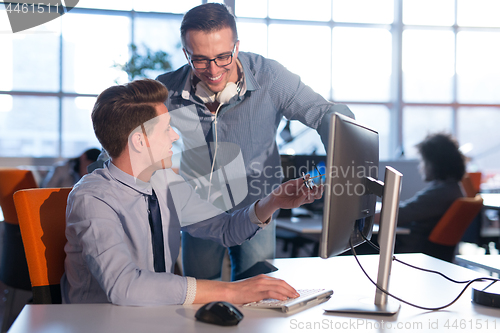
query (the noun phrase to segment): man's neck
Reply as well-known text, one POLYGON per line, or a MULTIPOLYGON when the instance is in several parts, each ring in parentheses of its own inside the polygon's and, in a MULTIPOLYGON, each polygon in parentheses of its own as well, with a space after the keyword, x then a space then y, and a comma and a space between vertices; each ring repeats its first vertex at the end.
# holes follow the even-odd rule
POLYGON ((136 166, 137 165, 132 166, 131 161, 131 157, 127 154, 123 154, 115 158, 111 158, 111 162, 118 168, 124 172, 144 182, 149 182, 152 176, 155 171, 152 167, 136 166))

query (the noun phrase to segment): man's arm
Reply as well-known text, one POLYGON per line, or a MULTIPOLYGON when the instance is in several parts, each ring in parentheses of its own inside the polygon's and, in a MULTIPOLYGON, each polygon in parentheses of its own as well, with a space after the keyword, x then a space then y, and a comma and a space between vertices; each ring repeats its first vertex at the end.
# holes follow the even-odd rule
MULTIPOLYGON (((81 271, 81 266, 87 266, 91 274, 98 282, 104 293, 104 297, 114 304, 142 306, 147 305, 174 304, 181 304, 186 301, 183 295, 190 295, 189 285, 186 286, 186 278, 169 273, 156 273, 138 266, 134 261, 128 247, 125 243, 126 237, 120 223, 113 218, 113 211, 105 209, 99 209, 99 217, 87 219, 82 216, 89 214, 89 209, 82 210, 70 208, 68 238, 69 245, 65 248, 69 251, 66 261, 67 274, 70 281, 81 281, 81 279, 92 279, 87 274, 87 270, 81 271)), ((203 303, 218 300, 224 300, 235 303, 245 303, 259 300, 270 297, 281 299, 298 296, 296 291, 284 281, 262 275, 241 281, 232 283, 218 281, 196 280, 195 287, 190 291, 195 293, 194 303, 203 303)), ((102 202, 93 200, 91 206, 95 208, 106 204, 102 202)), ((69 301, 80 302, 85 300, 77 298, 69 301)), ((93 280, 83 283, 93 285, 93 280)), ((72 199, 69 207, 74 207, 72 199)))
MULTIPOLYGON (((229 283, 217 281, 197 280, 197 288, 194 303, 205 303, 215 299, 219 299, 238 304, 259 301, 266 298, 272 298, 282 300, 289 298, 295 298, 299 296, 296 290, 283 280, 278 279, 264 275, 259 275, 248 279, 236 282, 229 283)), ((258 202, 255 207, 255 212, 260 221, 268 221, 272 215, 277 209, 284 208, 292 208, 297 207, 303 204, 310 203, 317 199, 321 198, 324 189, 323 185, 316 186, 312 189, 308 189, 303 183, 303 179, 299 178, 287 182, 282 184, 267 196, 258 202)))
POLYGON ((290 120, 297 120, 307 126, 316 130, 320 136, 325 147, 327 147, 329 132, 329 122, 333 113, 339 113, 351 118, 355 118, 353 113, 345 104, 339 104, 328 101, 310 87, 302 82, 299 76, 291 72, 276 61, 267 60, 266 66, 266 72, 272 73, 272 76, 266 78, 272 81, 269 88, 269 94, 273 104, 276 109, 280 110, 285 117, 290 120))
POLYGON ((317 129, 317 132, 320 136, 326 151, 328 147, 329 133, 330 128, 331 116, 334 113, 339 113, 354 119, 354 115, 350 109, 346 105, 342 104, 334 104, 330 107, 329 111, 324 114, 321 120, 321 122, 317 129))
POLYGON ((218 215, 197 221, 192 218, 193 214, 197 215, 198 219, 202 218, 205 212, 210 216, 210 209, 214 207, 205 201, 200 199, 197 195, 191 196, 188 205, 184 205, 180 213, 181 219, 182 230, 188 232, 194 237, 209 239, 227 247, 237 245, 254 236, 259 229, 257 226, 263 227, 269 222, 272 215, 277 209, 288 209, 298 207, 304 204, 310 203, 322 197, 324 185, 317 186, 312 189, 308 189, 304 184, 304 179, 298 178, 282 184, 265 197, 254 204, 236 211, 231 214, 223 213, 220 209, 218 215), (190 224, 186 225, 184 217, 188 218, 190 224))

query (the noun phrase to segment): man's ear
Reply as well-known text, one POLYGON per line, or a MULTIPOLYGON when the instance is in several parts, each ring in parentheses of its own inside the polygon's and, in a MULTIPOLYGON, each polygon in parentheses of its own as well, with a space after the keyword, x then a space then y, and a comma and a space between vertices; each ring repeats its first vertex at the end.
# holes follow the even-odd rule
POLYGON ((130 145, 133 150, 139 152, 143 150, 146 146, 146 145, 143 134, 139 132, 135 132, 131 134, 129 138, 130 145))
POLYGON ((236 48, 235 52, 234 57, 237 58, 239 51, 240 40, 237 40, 236 43, 236 48))

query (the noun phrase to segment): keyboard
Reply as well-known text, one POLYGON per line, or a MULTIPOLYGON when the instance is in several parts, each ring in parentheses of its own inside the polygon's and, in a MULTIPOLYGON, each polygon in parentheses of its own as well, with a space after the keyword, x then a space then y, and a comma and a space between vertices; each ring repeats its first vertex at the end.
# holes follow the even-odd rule
POLYGON ((318 304, 329 298, 333 294, 333 290, 321 289, 301 289, 296 291, 301 295, 296 298, 291 298, 286 300, 268 299, 261 300, 261 301, 244 304, 245 307, 256 308, 262 308, 279 309, 283 312, 288 312, 307 305, 315 301, 318 304))

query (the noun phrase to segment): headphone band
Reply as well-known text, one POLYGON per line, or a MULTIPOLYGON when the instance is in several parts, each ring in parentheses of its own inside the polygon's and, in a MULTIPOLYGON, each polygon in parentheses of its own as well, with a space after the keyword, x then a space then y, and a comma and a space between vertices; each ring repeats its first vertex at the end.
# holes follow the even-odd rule
POLYGON ((237 83, 229 82, 227 83, 225 88, 221 92, 215 93, 209 89, 207 85, 203 81, 199 80, 201 81, 196 84, 195 91, 195 95, 202 100, 203 103, 210 103, 219 102, 223 104, 227 104, 230 100, 239 94, 241 90, 241 79, 237 83))

